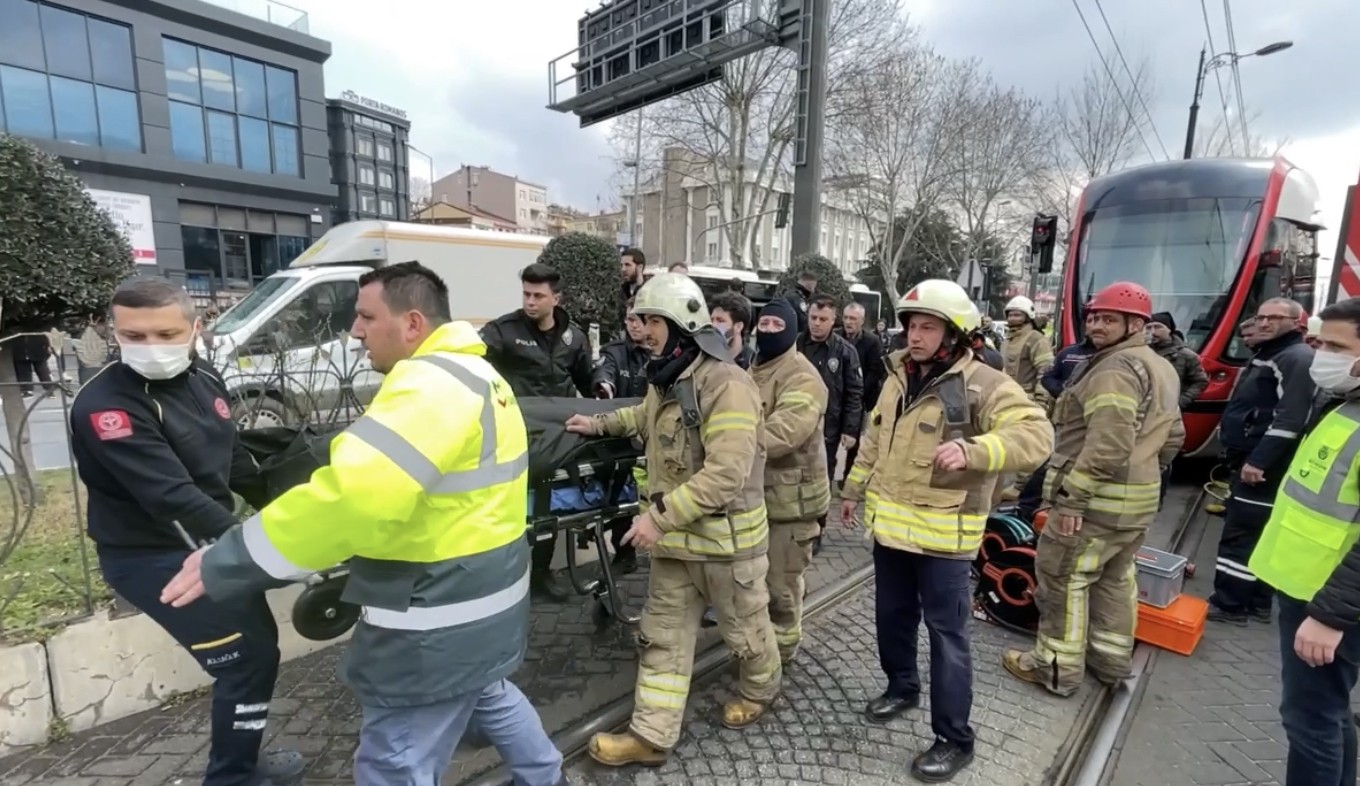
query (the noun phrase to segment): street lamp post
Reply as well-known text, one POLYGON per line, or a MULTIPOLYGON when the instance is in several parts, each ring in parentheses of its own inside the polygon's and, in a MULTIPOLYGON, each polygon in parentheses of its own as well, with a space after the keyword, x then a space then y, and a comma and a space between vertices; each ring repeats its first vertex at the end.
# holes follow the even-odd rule
POLYGON ((1199 60, 1192 103, 1190 107, 1183 159, 1189 160, 1193 155, 1193 149, 1200 103, 1203 93, 1205 79, 1209 71, 1227 65, 1232 65, 1243 59, 1253 56, 1267 56, 1293 47, 1293 41, 1282 41, 1272 43, 1252 52, 1242 54, 1229 52, 1217 54, 1206 60, 1207 50, 1202 48, 1199 60))

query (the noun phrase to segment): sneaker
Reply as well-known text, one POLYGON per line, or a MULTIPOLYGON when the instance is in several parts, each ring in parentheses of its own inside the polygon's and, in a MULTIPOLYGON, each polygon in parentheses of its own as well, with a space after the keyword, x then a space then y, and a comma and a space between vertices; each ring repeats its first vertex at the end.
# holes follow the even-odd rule
POLYGON ((1211 622, 1230 624, 1238 626, 1246 626, 1248 622, 1248 614, 1244 611, 1231 611, 1225 610, 1216 606, 1211 606, 1206 619, 1211 622))

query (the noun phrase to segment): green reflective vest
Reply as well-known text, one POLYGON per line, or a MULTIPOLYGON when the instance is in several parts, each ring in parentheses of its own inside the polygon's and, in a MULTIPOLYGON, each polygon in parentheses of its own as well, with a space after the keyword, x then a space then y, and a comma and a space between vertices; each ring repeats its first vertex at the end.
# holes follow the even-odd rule
POLYGON ((1295 455, 1274 505, 1273 511, 1247 566, 1258 579, 1292 598, 1310 602, 1360 537, 1360 466, 1360 401, 1348 401, 1327 415, 1307 434, 1295 455))

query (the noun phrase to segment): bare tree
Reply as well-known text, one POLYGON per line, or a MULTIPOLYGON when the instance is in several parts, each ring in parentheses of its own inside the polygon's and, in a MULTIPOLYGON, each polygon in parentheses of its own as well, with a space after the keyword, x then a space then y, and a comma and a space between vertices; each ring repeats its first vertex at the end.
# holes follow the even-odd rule
MULTIPOLYGON (((1276 156, 1288 143, 1290 139, 1273 140, 1252 132, 1243 146, 1238 129, 1236 117, 1219 115, 1207 129, 1197 134, 1193 153, 1196 158, 1237 157, 1268 158, 1276 156)), ((1249 125, 1258 121, 1261 116, 1260 111, 1249 111, 1247 117, 1249 125)))
POLYGON ((1015 88, 1003 88, 988 75, 976 70, 969 75, 977 81, 958 92, 958 131, 949 152, 952 162, 943 200, 953 211, 963 230, 964 240, 956 249, 964 255, 962 259, 950 260, 960 266, 980 256, 983 246, 996 228, 994 215, 999 204, 1020 196, 1037 175, 1045 171, 1052 148, 1051 116, 1044 104, 1015 88))
POLYGON ((827 161, 832 182, 866 224, 883 280, 897 297, 898 271, 917 229, 940 204, 954 174, 953 150, 960 130, 962 95, 975 83, 976 62, 951 63, 911 37, 902 39, 894 52, 871 69, 857 70, 837 96, 838 124, 827 161))
MULTIPOLYGON (((790 149, 795 137, 796 83, 796 55, 789 49, 770 47, 726 66, 721 80, 644 109, 641 113, 645 154, 636 156, 636 121, 615 124, 612 141, 620 161, 644 161, 645 182, 654 182, 668 168, 679 168, 677 175, 707 188, 708 203, 686 208, 717 208, 734 267, 747 267, 759 225, 758 217, 772 209, 772 196, 786 170, 790 149), (667 149, 681 152, 667 163, 667 149)), ((900 27, 902 0, 832 0, 827 92, 834 97, 847 79, 869 67, 876 57, 888 50, 900 27)), ((758 0, 754 5, 763 19, 778 19, 780 0, 758 0)), ((836 121, 832 112, 827 125, 836 121)))
POLYGON ((409 177, 409 197, 412 213, 417 213, 432 204, 431 184, 428 178, 415 175, 409 177))
POLYGON ((1136 95, 1141 95, 1146 103, 1152 104, 1152 86, 1146 61, 1141 61, 1132 72, 1132 90, 1112 80, 1102 67, 1092 64, 1083 75, 1082 83, 1070 91, 1069 95, 1058 100, 1058 128, 1069 159, 1064 162, 1088 180, 1123 167, 1143 151, 1152 154, 1146 140, 1151 121, 1136 100, 1136 95))

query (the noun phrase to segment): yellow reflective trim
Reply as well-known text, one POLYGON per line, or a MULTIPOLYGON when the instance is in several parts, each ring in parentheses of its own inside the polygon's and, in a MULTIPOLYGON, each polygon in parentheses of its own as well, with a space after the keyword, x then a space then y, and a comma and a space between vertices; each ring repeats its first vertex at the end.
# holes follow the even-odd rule
POLYGON ((671 502, 682 520, 688 521, 696 519, 702 515, 702 510, 694 500, 691 492, 687 485, 681 484, 671 495, 671 502))
POLYGON ((1011 407, 993 415, 992 418, 993 427, 1003 427, 1016 423, 1033 419, 1033 413, 1028 407, 1011 407))
POLYGON ((702 436, 706 437, 727 431, 754 431, 758 420, 751 414, 739 412, 728 412, 711 415, 703 425, 701 429, 702 436))
POLYGON ((964 553, 975 550, 980 546, 985 529, 986 517, 982 515, 961 513, 943 514, 928 512, 924 509, 885 501, 875 493, 870 493, 866 502, 866 525, 876 534, 931 550, 949 553, 964 553))
POLYGON ((850 471, 845 481, 850 484, 862 484, 867 481, 869 474, 869 470, 862 465, 856 464, 850 471))
POLYGON ((198 651, 216 648, 233 642, 243 638, 243 634, 237 632, 222 638, 206 642, 190 645, 191 651, 198 651))
POLYGON ((990 473, 999 472, 1004 465, 1005 459, 1005 448, 1000 438, 992 434, 984 434, 975 438, 974 442, 985 449, 988 460, 986 471, 990 473))
POLYGON ((1136 413, 1138 409, 1138 400, 1134 398, 1121 393, 1103 393, 1091 397, 1083 403, 1083 415, 1090 416, 1098 409, 1109 407, 1136 413))

